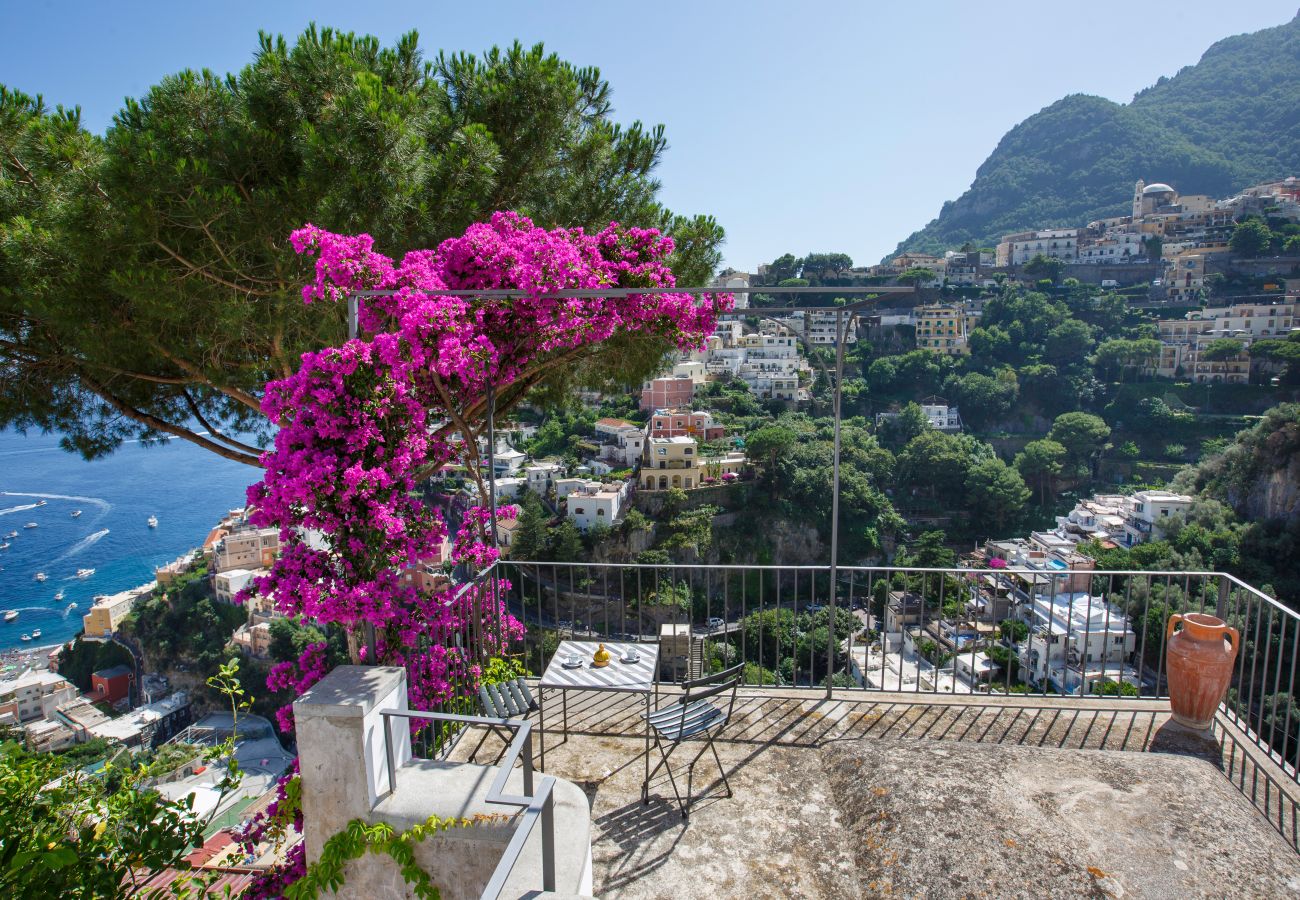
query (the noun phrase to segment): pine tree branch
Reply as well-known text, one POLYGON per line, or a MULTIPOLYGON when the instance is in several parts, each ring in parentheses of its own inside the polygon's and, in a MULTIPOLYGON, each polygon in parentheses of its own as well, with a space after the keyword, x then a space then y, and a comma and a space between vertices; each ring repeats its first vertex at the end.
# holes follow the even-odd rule
POLYGON ((103 384, 82 372, 79 381, 121 414, 134 421, 155 430, 170 434, 193 443, 222 457, 257 468, 263 468, 259 456, 241 452, 224 446, 138 409, 118 397, 103 384))
POLYGON ((189 392, 182 388, 181 392, 192 414, 201 425, 213 436, 235 448, 260 455, 262 451, 260 449, 231 438, 212 425, 202 413, 198 405, 189 392))

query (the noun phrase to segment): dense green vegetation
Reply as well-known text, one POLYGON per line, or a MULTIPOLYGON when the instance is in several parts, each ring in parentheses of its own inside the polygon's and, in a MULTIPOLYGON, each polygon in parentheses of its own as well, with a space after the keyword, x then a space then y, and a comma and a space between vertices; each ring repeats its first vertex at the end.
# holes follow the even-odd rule
POLYGON ((203 678, 213 675, 228 656, 225 649, 233 631, 247 620, 248 614, 246 607, 221 602, 211 596, 206 577, 206 568, 201 566, 188 573, 164 591, 138 601, 123 627, 124 633, 140 642, 147 650, 149 663, 159 669, 184 665, 203 678))
POLYGON ((1025 229, 1081 225, 1098 218, 1122 214, 1129 208, 1135 180, 1166 181, 1182 192, 1227 196, 1246 185, 1300 171, 1300 125, 1291 112, 1300 104, 1300 17, 1282 26, 1222 40, 1207 49, 1199 62, 1137 94, 1127 106, 1087 94, 1067 96, 1022 122, 1005 135, 977 172, 973 184, 959 199, 945 203, 938 217, 900 243, 898 250, 934 252, 971 242, 992 246, 1004 234, 1025 229))
POLYGON ((84 692, 91 690, 91 677, 94 672, 121 664, 127 665, 134 670, 135 662, 129 650, 116 642, 84 640, 83 635, 78 635, 74 640, 64 647, 59 659, 59 672, 80 690, 84 692))

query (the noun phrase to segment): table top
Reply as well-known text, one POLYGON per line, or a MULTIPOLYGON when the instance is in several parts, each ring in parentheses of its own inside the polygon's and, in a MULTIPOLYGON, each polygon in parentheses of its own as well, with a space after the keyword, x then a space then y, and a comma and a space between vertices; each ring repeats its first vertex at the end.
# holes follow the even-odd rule
POLYGON ((605 649, 611 654, 611 660, 607 666, 596 668, 591 665, 591 658, 599 646, 599 642, 567 640, 561 642, 540 681, 540 687, 612 691, 647 692, 653 690, 656 678, 659 647, 654 643, 624 643, 604 642, 605 649), (583 659, 583 665, 578 668, 565 668, 562 663, 572 653, 583 659), (641 658, 635 663, 622 662, 621 657, 626 650, 635 650, 641 658))

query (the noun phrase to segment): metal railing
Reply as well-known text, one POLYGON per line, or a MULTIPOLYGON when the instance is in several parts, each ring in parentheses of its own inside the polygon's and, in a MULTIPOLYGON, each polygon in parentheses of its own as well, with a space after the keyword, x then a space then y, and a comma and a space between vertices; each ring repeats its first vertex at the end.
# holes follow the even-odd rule
POLYGON ((918 694, 1012 694, 1086 701, 1091 698, 1146 701, 1167 697, 1165 624, 1172 613, 1203 612, 1216 615, 1240 630, 1241 646, 1222 712, 1247 741, 1264 750, 1294 782, 1300 746, 1300 711, 1293 694, 1300 649, 1300 615, 1230 574, 1198 571, 1066 570, 1046 566, 993 568, 837 567, 835 591, 830 590, 830 566, 706 565, 531 562, 502 560, 488 573, 505 585, 509 611, 528 627, 521 655, 535 675, 544 670, 561 638, 658 641, 666 626, 688 626, 690 652, 661 658, 662 678, 679 680, 690 674, 692 657, 705 672, 746 662, 746 683, 836 691, 908 692, 918 694))
POLYGON ((534 792, 534 778, 531 723, 521 720, 395 709, 381 711, 384 725, 384 743, 390 794, 397 790, 397 771, 391 731, 391 718, 419 719, 445 723, 463 728, 470 725, 511 728, 515 732, 484 798, 487 803, 518 807, 522 813, 509 843, 481 895, 484 900, 498 900, 535 825, 541 821, 542 890, 556 891, 554 816, 554 777, 542 775, 534 792), (506 794, 506 783, 516 763, 521 757, 523 768, 523 795, 506 794))

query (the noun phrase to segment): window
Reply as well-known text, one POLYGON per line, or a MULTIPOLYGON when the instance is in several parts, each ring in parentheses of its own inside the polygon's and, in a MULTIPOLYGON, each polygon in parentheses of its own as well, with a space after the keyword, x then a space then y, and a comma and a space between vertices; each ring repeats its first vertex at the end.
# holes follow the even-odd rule
POLYGON ((662 447, 656 449, 659 456, 666 456, 667 454, 666 448, 662 447))
POLYGON ((689 447, 685 447, 683 450, 683 455, 693 455, 693 448, 689 447))
POLYGON ((584 508, 578 507, 574 509, 575 515, 580 515, 584 514, 584 508))
POLYGON ((604 509, 599 509, 596 511, 596 515, 602 517, 606 514, 604 509))
POLYGON ((1122 645, 1124 642, 1124 636, 1115 636, 1112 640, 1113 644, 1118 645, 1122 645))

